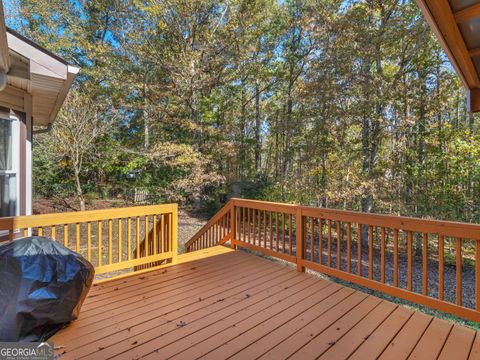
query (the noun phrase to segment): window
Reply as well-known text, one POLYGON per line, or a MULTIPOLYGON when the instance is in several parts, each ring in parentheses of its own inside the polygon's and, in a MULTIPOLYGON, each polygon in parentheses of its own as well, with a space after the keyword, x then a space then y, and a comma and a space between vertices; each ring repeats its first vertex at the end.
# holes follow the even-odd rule
POLYGON ((17 119, 0 118, 0 217, 11 216, 18 215, 19 206, 18 202, 19 162, 19 125, 17 119))

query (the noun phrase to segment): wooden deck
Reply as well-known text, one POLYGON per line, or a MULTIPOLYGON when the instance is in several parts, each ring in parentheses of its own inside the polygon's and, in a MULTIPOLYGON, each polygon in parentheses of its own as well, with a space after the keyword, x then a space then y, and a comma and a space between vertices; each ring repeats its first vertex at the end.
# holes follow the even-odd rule
POLYGON ((231 251, 223 247, 202 250, 201 255, 192 253, 179 257, 179 265, 100 283, 93 288, 83 306, 79 319, 53 337, 57 355, 64 359, 171 359, 258 359, 396 359, 480 359, 480 336, 473 330, 431 317, 309 274, 299 273, 294 268, 240 251, 231 251))

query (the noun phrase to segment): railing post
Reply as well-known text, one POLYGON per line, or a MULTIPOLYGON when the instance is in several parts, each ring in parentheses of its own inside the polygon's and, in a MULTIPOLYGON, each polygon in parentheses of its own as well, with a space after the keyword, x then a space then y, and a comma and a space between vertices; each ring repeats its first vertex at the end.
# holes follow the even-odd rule
POLYGON ((304 253, 304 221, 301 208, 302 207, 298 206, 296 208, 296 255, 297 267, 297 271, 302 272, 306 271, 304 265, 303 267, 304 253))
POLYGON ((230 213, 230 219, 231 227, 230 225, 231 232, 230 243, 231 248, 236 250, 237 246, 233 243, 236 239, 236 222, 235 205, 233 201, 234 200, 230 200, 232 203, 230 213))
POLYGON ((172 253, 172 263, 175 264, 177 263, 178 251, 178 204, 173 204, 172 215, 172 249, 171 247, 172 253))

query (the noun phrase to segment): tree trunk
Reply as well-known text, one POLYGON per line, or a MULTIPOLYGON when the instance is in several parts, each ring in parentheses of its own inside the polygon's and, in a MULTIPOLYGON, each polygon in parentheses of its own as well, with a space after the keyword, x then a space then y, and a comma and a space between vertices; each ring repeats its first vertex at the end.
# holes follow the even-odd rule
POLYGON ((77 165, 77 164, 74 163, 74 172, 76 187, 76 192, 80 207, 80 211, 85 211, 85 201, 82 190, 80 180, 80 170, 77 165))
POLYGON ((150 115, 148 109, 148 105, 146 104, 144 104, 143 116, 144 118, 144 148, 147 149, 150 147, 150 140, 149 142, 150 136, 150 121, 149 117, 150 115))
POLYGON ((261 142, 260 137, 261 125, 260 102, 260 93, 258 80, 255 85, 255 169, 257 174, 260 170, 261 164, 261 142))

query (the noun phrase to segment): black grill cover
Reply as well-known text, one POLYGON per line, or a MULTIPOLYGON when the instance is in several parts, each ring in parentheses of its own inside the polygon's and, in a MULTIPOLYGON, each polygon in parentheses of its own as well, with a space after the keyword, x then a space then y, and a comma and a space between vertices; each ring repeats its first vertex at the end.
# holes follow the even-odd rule
POLYGON ((92 283, 94 275, 94 268, 86 259, 52 239, 44 237, 28 237, 0 245, 0 341, 43 341, 47 339, 69 322, 77 318, 82 304, 92 283))

